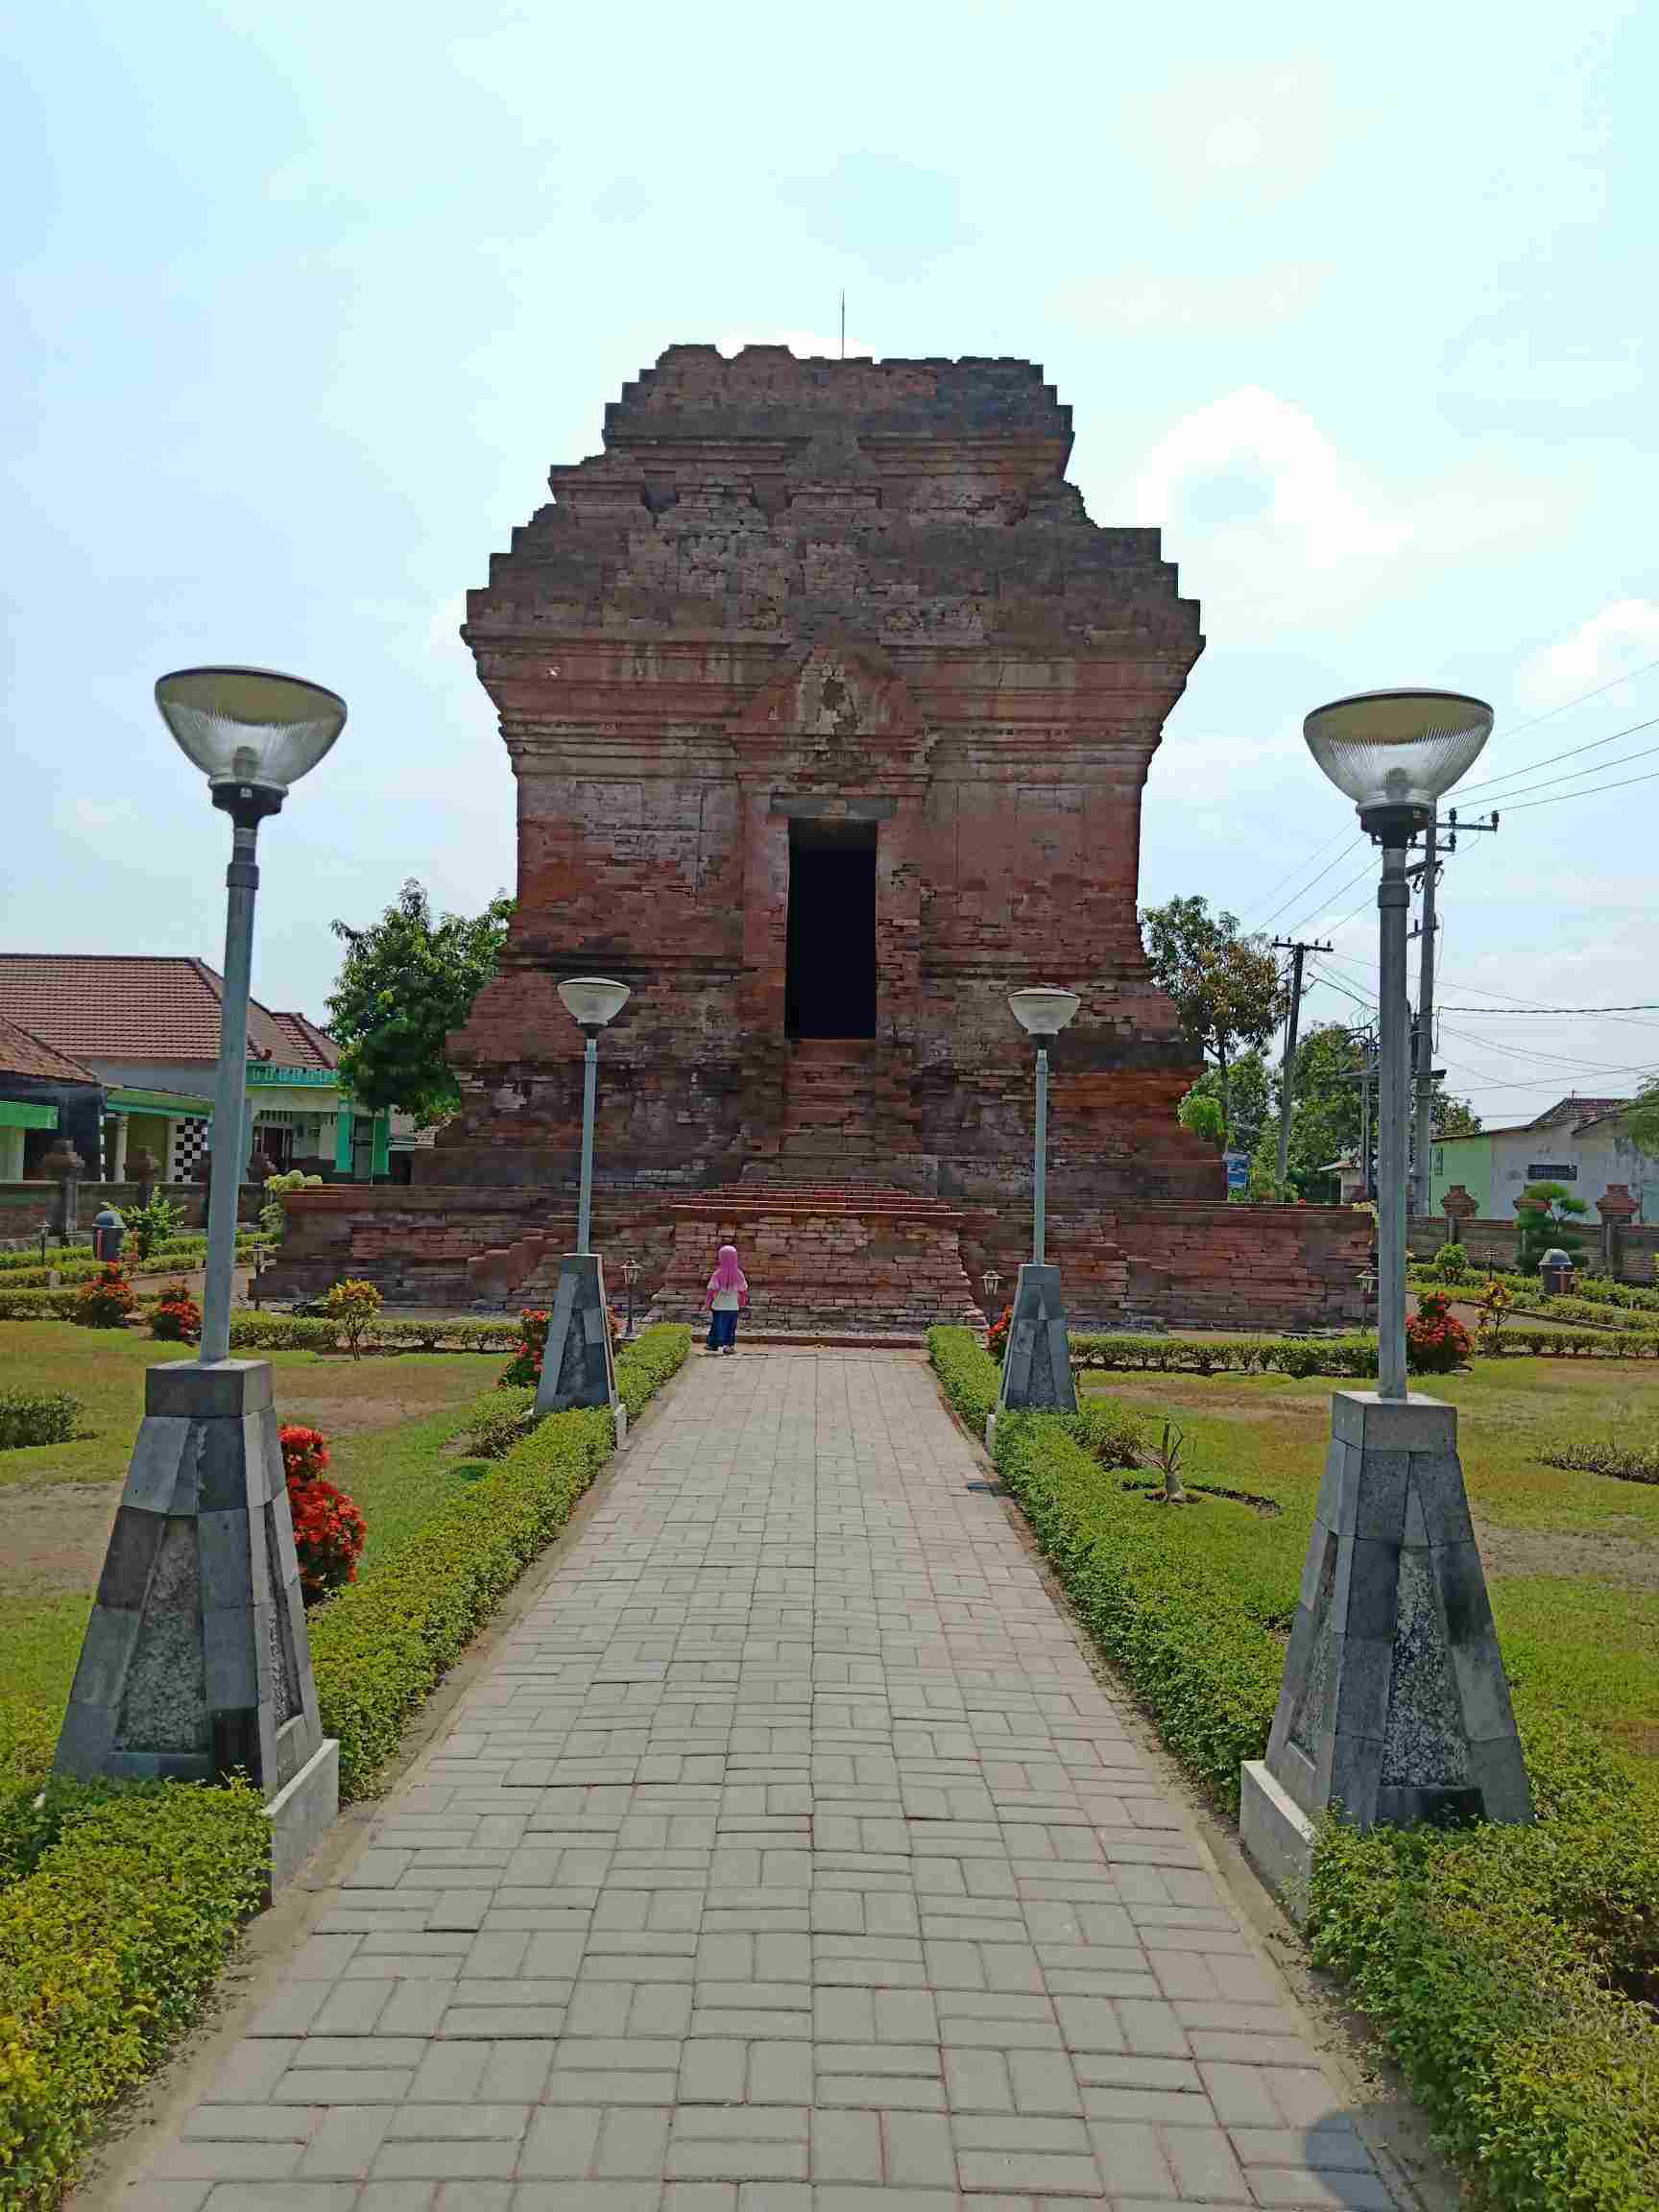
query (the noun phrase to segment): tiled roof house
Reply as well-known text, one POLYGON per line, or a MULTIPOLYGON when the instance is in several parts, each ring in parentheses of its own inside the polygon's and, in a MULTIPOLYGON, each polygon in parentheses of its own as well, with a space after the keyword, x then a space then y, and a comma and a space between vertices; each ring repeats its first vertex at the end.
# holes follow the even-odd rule
MULTIPOLYGON (((206 1149, 221 1023, 223 978, 206 961, 185 956, 0 953, 0 1020, 21 1025, 48 1049, 81 1063, 106 1090, 101 1171, 123 1181, 128 1154, 141 1145, 159 1161, 162 1180, 189 1181, 201 1170, 206 1149)), ((364 1178, 388 1172, 389 1117, 356 1113, 342 1093, 334 1040, 301 1012, 273 1010, 253 1000, 249 1017, 249 1151, 262 1151, 278 1166, 364 1178)))

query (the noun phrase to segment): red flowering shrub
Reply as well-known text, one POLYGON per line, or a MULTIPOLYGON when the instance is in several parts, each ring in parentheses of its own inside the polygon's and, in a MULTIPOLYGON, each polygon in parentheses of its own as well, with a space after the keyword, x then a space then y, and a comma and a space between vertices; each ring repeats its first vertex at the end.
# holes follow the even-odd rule
POLYGON ((1013 1309, 1011 1304, 1005 1307, 996 1320, 990 1324, 987 1338, 987 1350, 994 1358, 1000 1359, 1004 1357, 1008 1333, 1011 1326, 1013 1309))
POLYGON ((121 1328, 137 1306, 137 1297, 118 1262, 110 1262, 104 1265, 95 1276, 84 1284, 76 1294, 74 1317, 80 1325, 102 1328, 121 1328))
POLYGON ((323 1474, 331 1462, 325 1433, 310 1427, 284 1424, 279 1431, 285 1476, 289 1483, 308 1481, 323 1474))
POLYGON ((160 1300, 151 1318, 151 1334, 157 1340, 180 1342, 199 1341, 203 1320, 202 1310, 181 1281, 167 1284, 162 1290, 160 1300))
MULTIPOLYGON (((520 1336, 510 1361, 497 1380, 498 1387, 532 1386, 539 1384, 550 1317, 547 1311, 525 1310, 520 1312, 520 1336)), ((608 1316, 613 1353, 621 1348, 624 1338, 624 1324, 615 1308, 608 1308, 608 1316)))
POLYGON ((285 1424, 280 1434, 290 1508, 305 1603, 310 1606, 339 1587, 353 1581, 366 1538, 366 1523, 353 1500, 323 1476, 330 1457, 324 1433, 312 1428, 285 1424))
POLYGON ((1413 1373, 1445 1374, 1466 1363, 1472 1356, 1473 1345, 1469 1331, 1450 1313, 1447 1294, 1428 1291, 1419 1295, 1417 1312, 1407 1321, 1407 1364, 1413 1373))

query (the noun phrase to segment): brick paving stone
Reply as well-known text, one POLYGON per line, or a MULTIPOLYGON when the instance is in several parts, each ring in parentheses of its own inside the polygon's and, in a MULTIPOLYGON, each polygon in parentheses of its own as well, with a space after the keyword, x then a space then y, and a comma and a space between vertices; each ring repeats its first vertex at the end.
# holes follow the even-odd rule
POLYGON ((1184 1815, 1142 1755, 915 1356, 777 1352, 690 1370, 608 1479, 545 1583, 377 1815, 368 1849, 315 1908, 198 2104, 156 2142, 120 2212, 1061 2212, 1067 2205, 1389 2208, 1391 2201, 1276 1976, 1256 1951, 1184 1815))

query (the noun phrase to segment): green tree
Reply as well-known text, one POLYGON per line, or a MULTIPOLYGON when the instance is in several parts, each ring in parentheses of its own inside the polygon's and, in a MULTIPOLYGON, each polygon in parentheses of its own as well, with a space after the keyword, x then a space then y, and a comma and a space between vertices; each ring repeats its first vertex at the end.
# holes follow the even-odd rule
POLYGON ((1221 1106, 1221 1070, 1209 1068, 1183 1098, 1177 1112, 1182 1124, 1223 1149, 1223 1138, 1234 1150, 1253 1150, 1268 1119, 1273 1077, 1261 1051, 1252 1049, 1236 1060, 1228 1070, 1229 1126, 1224 1132, 1221 1106))
POLYGON ((476 918, 446 913, 434 922, 425 889, 411 879, 376 923, 359 930, 337 919, 331 926, 348 948, 334 991, 328 1001, 332 1030, 340 1045, 340 1073, 356 1100, 373 1111, 393 1108, 408 1112, 423 1126, 443 1119, 459 1107, 460 1090, 446 1056, 447 1038, 463 1024, 479 990, 493 975, 515 902, 500 895, 476 918))
POLYGON ((1643 1080, 1625 1117, 1625 1124, 1629 1136, 1640 1152, 1659 1156, 1659 1074, 1643 1080))
POLYGON ((1286 1014, 1286 993, 1276 960, 1264 938, 1241 936, 1237 917, 1221 909, 1212 914, 1207 900, 1202 895, 1175 898, 1162 905, 1143 909, 1140 917, 1148 959, 1155 981, 1173 1000, 1189 1041, 1215 1067, 1224 1144, 1231 1142, 1233 1118, 1232 1073, 1239 1053, 1263 1047, 1286 1014))
POLYGON ((1554 1246, 1566 1251, 1575 1263, 1584 1250, 1568 1218, 1586 1214, 1587 1203, 1572 1194, 1563 1184, 1548 1179, 1527 1183, 1516 1203, 1519 1227, 1516 1264, 1521 1273, 1532 1273, 1538 1269, 1543 1254, 1554 1246))
MULTIPOLYGON (((1330 1161, 1358 1153, 1362 1132, 1361 1073, 1367 1053, 1361 1036, 1337 1023, 1311 1026, 1300 1039, 1290 1078, 1292 1109, 1287 1163, 1288 1179, 1294 1194, 1312 1196, 1330 1161)), ((1441 1135, 1476 1134, 1480 1128, 1479 1118, 1465 1102, 1451 1095, 1437 1082, 1433 1095, 1433 1125, 1441 1135)), ((1272 1126, 1276 1124, 1285 1073, 1282 1066, 1274 1070, 1271 1103, 1272 1126)), ((1377 1094, 1373 1075, 1372 1107, 1375 1115, 1377 1094)))

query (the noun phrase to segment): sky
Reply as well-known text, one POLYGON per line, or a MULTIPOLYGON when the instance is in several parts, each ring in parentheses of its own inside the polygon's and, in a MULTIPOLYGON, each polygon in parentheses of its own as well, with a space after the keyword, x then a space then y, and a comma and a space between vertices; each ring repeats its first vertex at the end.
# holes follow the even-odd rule
POLYGON ((1658 11, 1632 4, 1138 9, 848 0, 831 12, 636 0, 623 16, 553 5, 58 0, 13 22, 0 185, 9 213, 0 350, 0 519, 10 815, 0 949, 197 953, 220 963, 225 828, 153 709, 156 675, 202 660, 283 666, 343 691, 351 715, 338 747, 265 831, 255 993, 322 1019, 340 952, 330 921, 370 921, 414 875, 441 906, 473 910, 514 879, 513 780, 457 625, 491 556, 546 497, 545 468, 597 451, 603 405, 670 343, 775 341, 832 352, 844 287, 850 349, 885 355, 1015 354, 1041 361, 1075 419, 1072 470, 1096 522, 1157 524, 1209 639, 1148 779, 1142 899, 1197 891, 1268 932, 1329 939, 1303 1019, 1364 1021, 1375 989, 1374 856, 1301 742, 1302 715, 1343 692, 1413 684, 1476 691, 1497 709, 1496 734, 1456 800, 1502 815, 1497 836, 1462 838, 1442 881, 1440 1064, 1491 1126, 1519 1121, 1569 1092, 1621 1095, 1659 1065, 1659 932, 1650 889, 1659 774, 1659 450, 1651 388, 1659 297, 1658 11))

